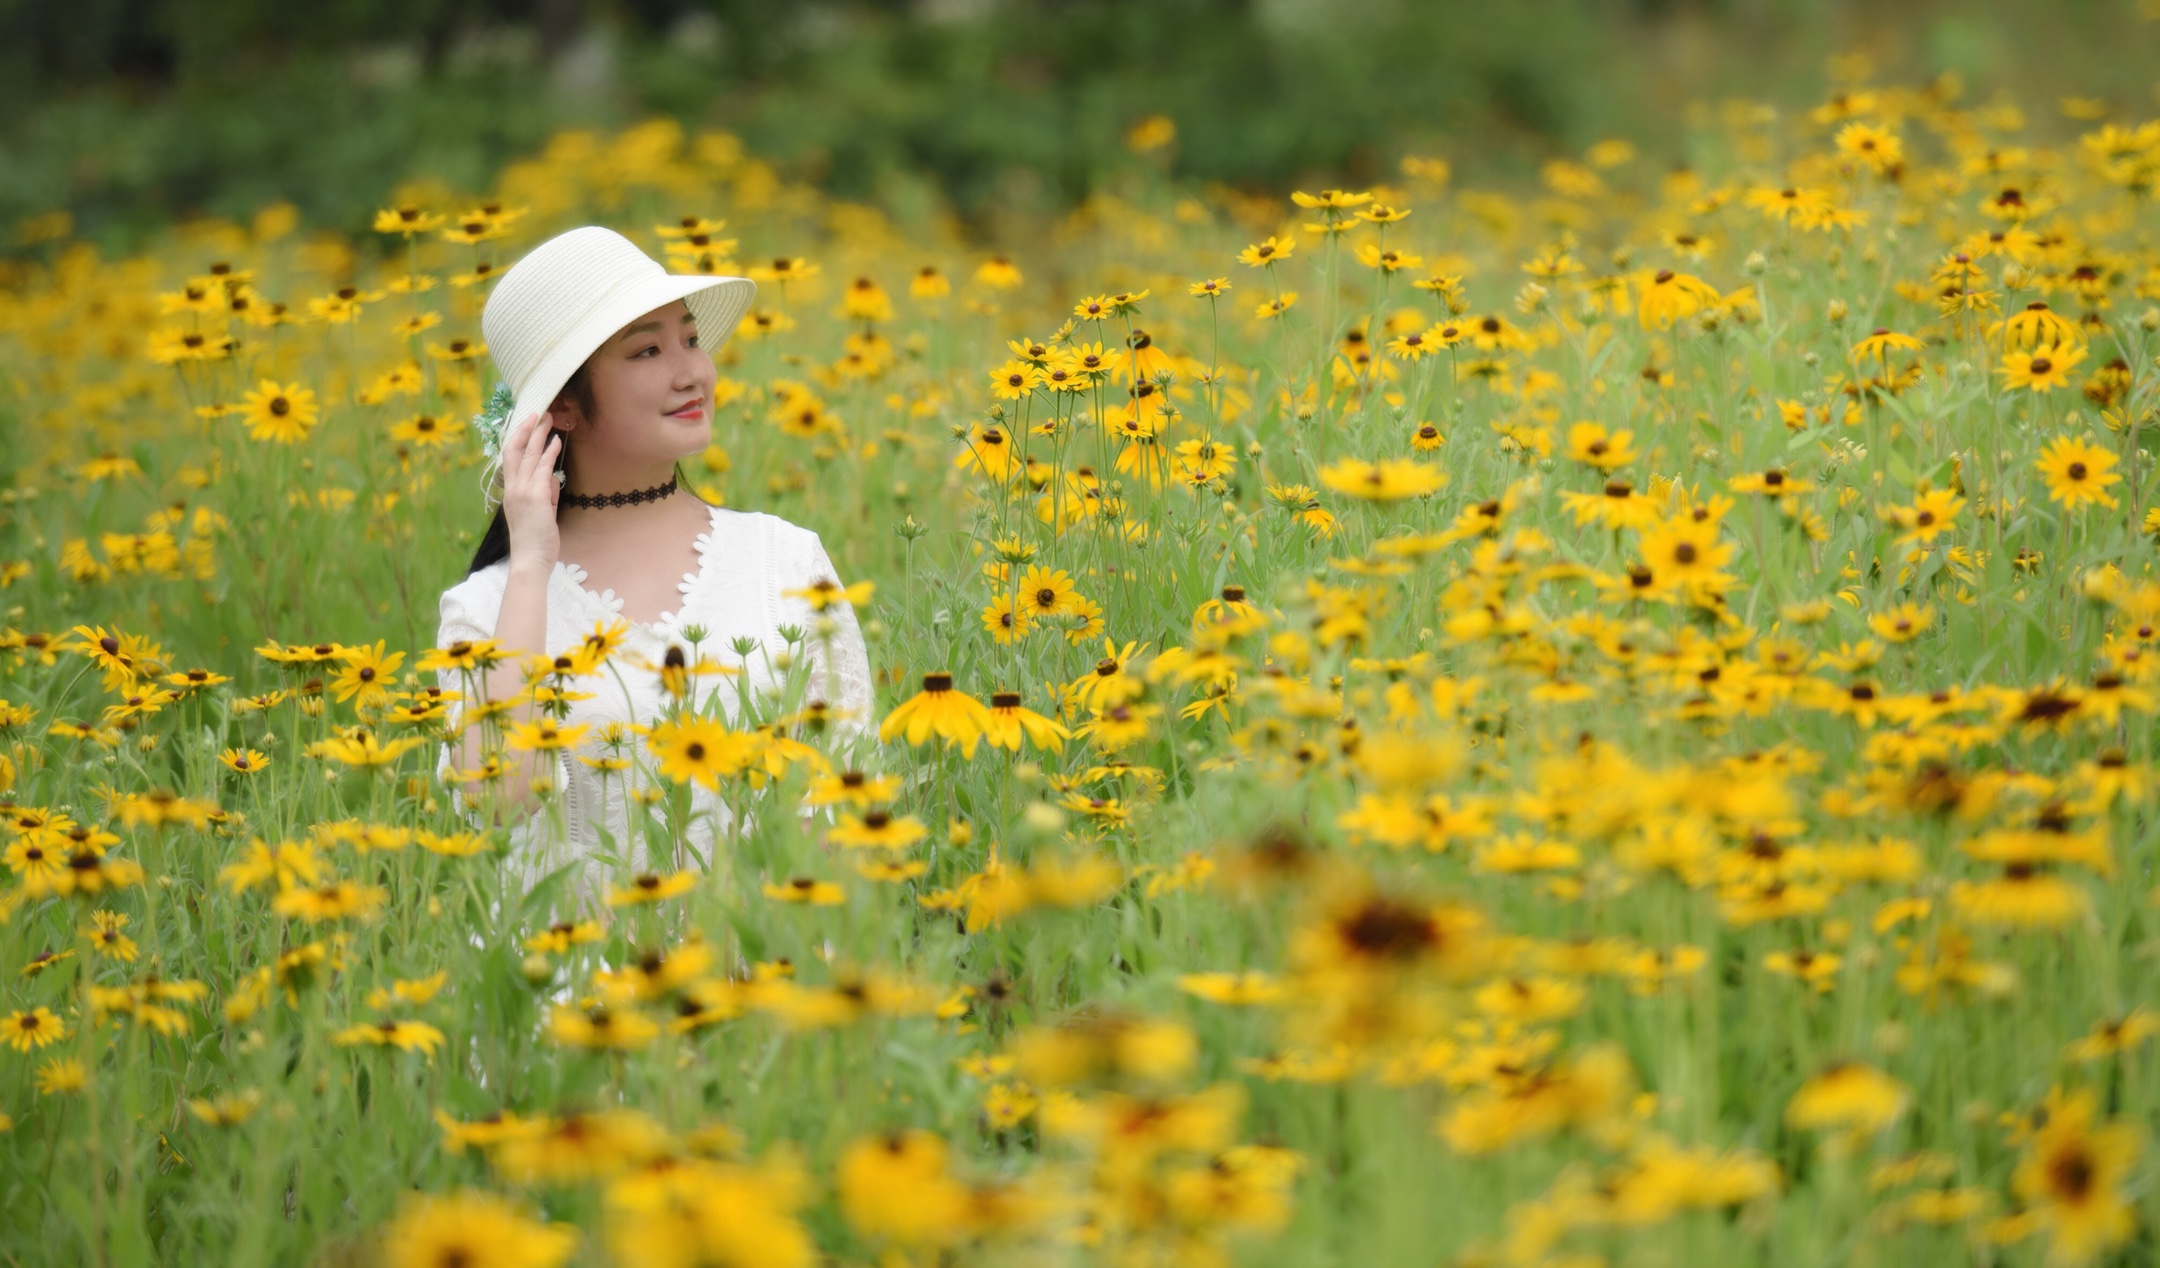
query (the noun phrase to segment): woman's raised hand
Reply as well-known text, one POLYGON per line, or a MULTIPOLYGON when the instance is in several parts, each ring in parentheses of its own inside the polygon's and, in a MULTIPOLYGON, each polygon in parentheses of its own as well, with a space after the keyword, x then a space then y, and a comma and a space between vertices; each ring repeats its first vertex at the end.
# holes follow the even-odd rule
POLYGON ((559 558, 560 542, 556 516, 560 487, 553 467, 563 438, 550 424, 546 412, 534 412, 514 421, 503 442, 503 509, 510 537, 510 565, 513 571, 526 566, 550 571, 559 558))

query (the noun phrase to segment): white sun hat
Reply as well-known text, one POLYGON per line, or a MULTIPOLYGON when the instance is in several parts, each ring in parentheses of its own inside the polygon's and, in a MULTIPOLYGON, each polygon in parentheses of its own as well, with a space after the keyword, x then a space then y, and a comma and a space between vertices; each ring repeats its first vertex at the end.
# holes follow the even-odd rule
POLYGON ((500 501, 500 452, 509 421, 547 409, 585 360, 614 333, 648 311, 682 299, 695 317, 700 346, 711 352, 724 343, 750 307, 756 283, 745 277, 672 274, 622 234, 602 226, 585 226, 562 233, 537 246, 501 276, 482 313, 483 336, 502 383, 476 422, 489 458, 482 480, 484 498, 491 504, 500 501))

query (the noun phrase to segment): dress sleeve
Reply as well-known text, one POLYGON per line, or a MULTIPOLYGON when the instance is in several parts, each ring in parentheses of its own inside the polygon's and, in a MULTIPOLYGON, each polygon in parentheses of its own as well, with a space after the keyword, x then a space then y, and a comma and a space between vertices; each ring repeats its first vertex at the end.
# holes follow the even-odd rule
MULTIPOLYGON (((826 644, 813 633, 806 643, 812 673, 810 690, 812 698, 825 698, 839 716, 834 726, 835 747, 842 747, 875 731, 873 684, 865 640, 852 605, 843 600, 826 610, 836 627, 830 643, 831 668, 838 690, 828 697, 826 644)), ((816 533, 811 533, 796 575, 788 581, 787 589, 801 589, 822 578, 844 585, 816 533)), ((805 628, 815 630, 816 616, 803 600, 793 600, 802 606, 805 628)))

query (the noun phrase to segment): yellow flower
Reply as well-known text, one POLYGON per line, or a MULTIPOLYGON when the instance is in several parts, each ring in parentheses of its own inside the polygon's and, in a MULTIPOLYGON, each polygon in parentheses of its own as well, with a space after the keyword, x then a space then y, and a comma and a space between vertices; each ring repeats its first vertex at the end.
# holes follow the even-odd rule
POLYGON ((656 757, 659 774, 678 783, 692 780, 717 791, 721 779, 744 770, 755 756, 756 736, 735 732, 716 720, 692 716, 683 720, 658 723, 647 733, 647 746, 656 757))
POLYGON ((1001 594, 993 598, 981 611, 980 618, 985 629, 1000 644, 1011 643, 1025 636, 1030 629, 1030 616, 1021 599, 1013 594, 1001 594))
POLYGON ((362 728, 354 728, 358 734, 332 737, 310 745, 307 750, 309 755, 327 757, 347 765, 362 767, 389 765, 405 753, 427 742, 424 736, 408 736, 383 743, 373 733, 362 728))
POLYGON ((1912 336, 1893 331, 1887 328, 1877 328, 1850 350, 1850 358, 1856 362, 1872 358, 1881 361, 1887 361, 1890 351, 1897 349, 1919 351, 1923 346, 1920 341, 1912 336))
POLYGON ((1204 1000, 1223 1005, 1242 1006, 1271 1003, 1283 997, 1283 987, 1276 979, 1265 973, 1253 971, 1235 973, 1219 972, 1180 975, 1176 980, 1180 990, 1204 1000))
POLYGON ((138 945, 121 931, 129 922, 129 917, 124 914, 107 911, 96 911, 92 917, 94 927, 83 934, 101 956, 131 964, 138 956, 138 945))
POLYGON ((839 1160, 836 1177, 842 1211, 857 1234, 867 1239, 904 1246, 931 1247, 955 1241, 963 1234, 968 1191, 946 1171, 948 1147, 942 1137, 917 1129, 860 1139, 848 1147, 839 1160))
POLYGON ((1663 329, 1679 318, 1689 316, 1719 302, 1719 292, 1697 277, 1661 268, 1638 285, 1637 317, 1645 330, 1663 329))
POLYGON ((56 1095, 69 1094, 81 1091, 88 1084, 88 1074, 82 1062, 73 1058, 52 1058, 42 1065, 36 1079, 36 1085, 41 1095, 56 1095))
POLYGON ((2086 1035, 2068 1045, 2064 1054, 2073 1060, 2088 1062, 2102 1060, 2133 1050, 2160 1032, 2160 1014, 2141 1006, 2122 1016, 2100 1022, 2086 1035))
POLYGON ((1356 249, 1356 258, 1367 267, 1388 274, 1407 269, 1423 268, 1425 262, 1423 257, 1391 248, 1384 249, 1375 243, 1367 243, 1356 249))
POLYGON ((984 728, 986 741, 993 747, 1019 752, 1024 738, 1038 749, 1053 752, 1062 751, 1064 741, 1071 736, 1070 730, 1061 724, 1022 706, 1020 692, 993 692, 989 707, 992 720, 984 728))
POLYGON ((1422 496, 1435 492, 1448 483, 1448 474, 1436 467, 1407 459, 1384 459, 1376 463, 1353 459, 1345 459, 1320 470, 1319 477, 1324 487, 1368 501, 1387 502, 1422 496))
POLYGON ((401 1212, 383 1232, 381 1243, 385 1268, 540 1268, 557 1268, 568 1260, 578 1244, 578 1232, 566 1226, 544 1224, 530 1217, 524 1207, 512 1200, 479 1191, 464 1190, 448 1196, 406 1194, 401 1200, 401 1212))
POLYGON ((446 216, 441 213, 428 212, 418 206, 403 205, 380 210, 376 214, 372 227, 376 232, 401 234, 407 236, 433 232, 445 224, 446 216))
POLYGON ((1955 517, 1967 502, 1948 489, 1924 491, 1910 507, 1890 507, 1890 519, 1903 530, 1897 539, 1898 544, 1930 543, 1938 536, 1954 527, 1955 517))
POLYGON ((1044 384, 1043 368, 1018 360, 1011 360, 989 372, 994 395, 1000 400, 1012 401, 1022 399, 1044 384))
POLYGON ((537 721, 513 725, 504 736, 504 748, 516 752, 552 752, 576 746, 590 729, 590 724, 561 725, 551 719, 544 718, 537 721))
POLYGON ((236 1126, 246 1121, 261 1103, 262 1095, 259 1090, 250 1089, 239 1093, 228 1093, 209 1098, 190 1098, 186 1103, 190 1112, 197 1120, 214 1127, 236 1126))
POLYGON ((270 758, 253 748, 242 749, 226 748, 219 753, 219 761, 228 768, 240 774, 247 775, 258 773, 270 764, 270 758))
POLYGON ((432 414, 417 414, 398 421, 391 426, 390 434, 393 439, 425 449, 432 449, 448 445, 462 437, 467 429, 466 423, 432 414))
POLYGON ((2035 465, 2047 482, 2050 500, 2062 503, 2066 509, 2074 509, 2088 502, 2096 502, 2111 508, 2120 504, 2106 489, 2122 479, 2111 469, 2118 463, 2115 455, 2082 439, 2064 436, 2055 438, 2043 451, 2035 465))
POLYGON ((910 296, 918 300, 927 300, 940 298, 950 293, 950 280, 933 265, 925 265, 920 267, 917 273, 910 283, 910 296))
POLYGON ((934 733, 950 744, 961 747, 964 757, 970 758, 992 720, 989 710, 978 700, 954 689, 951 673, 933 672, 924 674, 921 692, 894 708, 880 724, 879 740, 889 742, 896 736, 903 736, 909 745, 921 745, 934 733))
POLYGON ((298 383, 282 386, 273 380, 263 379, 256 390, 249 392, 244 399, 245 419, 251 438, 285 444, 295 444, 305 440, 318 421, 319 413, 314 392, 298 383))
POLYGON ((1906 602, 1885 611, 1871 614, 1868 618, 1869 628, 1888 643, 1906 643, 1932 628, 1936 614, 1932 606, 1906 602))
POLYGON ((766 896, 780 902, 821 906, 836 906, 845 902, 845 893, 838 885, 810 877, 795 877, 782 884, 766 883, 761 887, 766 896))
POLYGON ((380 887, 355 885, 347 880, 286 888, 273 899, 272 908, 276 913, 294 919, 313 921, 335 920, 350 917, 365 919, 375 914, 387 901, 387 892, 380 887))
POLYGON ((843 601, 857 608, 866 606, 869 602, 876 582, 866 580, 844 587, 832 578, 822 576, 815 579, 807 586, 800 589, 783 591, 783 597, 802 598, 810 605, 813 611, 821 613, 843 601))
POLYGON ((2042 393, 2070 385, 2069 372, 2088 355, 2083 347, 2066 345, 2032 350, 2014 350, 2005 352, 1999 370, 2004 377, 2006 389, 2023 389, 2042 393))
POLYGON ((1711 581, 1735 554, 1736 546, 1719 542, 1716 522, 1697 522, 1684 517, 1643 532, 1641 543, 1642 559, 1664 585, 1711 581))
POLYGON ((342 1046, 369 1044, 380 1046, 394 1046, 403 1051, 418 1051, 430 1056, 446 1040, 442 1031, 423 1022, 400 1019, 385 1019, 378 1022, 356 1025, 339 1031, 333 1036, 334 1042, 342 1046))
POLYGON ((1602 424, 1587 421, 1574 424, 1569 431, 1567 441, 1567 457, 1602 471, 1610 471, 1635 461, 1637 456, 1633 446, 1635 433, 1631 430, 1611 432, 1602 424))
POLYGON ((332 694, 341 703, 358 697, 357 704, 363 708, 379 708, 388 704, 392 676, 405 659, 404 651, 386 653, 384 641, 379 640, 372 648, 365 645, 339 646, 338 658, 345 663, 328 686, 332 694))
POLYGON ((1879 1070, 1860 1063, 1842 1063, 1827 1068, 1803 1084, 1786 1106, 1785 1122, 1801 1130, 1848 1128, 1861 1135, 1870 1135, 1890 1125, 1902 1115, 1911 1098, 1908 1089, 1879 1070))
POLYGON ((0 1025, 0 1039, 20 1052, 28 1052, 58 1042, 66 1037, 68 1032, 61 1020, 46 1007, 40 1006, 27 1012, 13 1011, 0 1025))
POLYGON ((609 906, 624 906, 654 903, 686 893, 696 885, 699 875, 694 871, 686 869, 668 876, 648 872, 637 875, 627 887, 611 888, 607 896, 609 906))
POLYGON ((2025 1206, 2035 1226, 2050 1236, 2047 1264, 2052 1268, 2086 1264, 2128 1239, 2137 1227, 2136 1211, 2122 1190, 2144 1146, 2137 1128, 2124 1123, 2094 1124, 2094 1096, 2084 1088, 2072 1095, 2051 1094, 2044 1124, 2035 1132, 2012 1177, 2012 1189, 2025 1206))
POLYGON ((1024 280, 1021 271, 1004 255, 996 253, 978 267, 972 280, 979 286, 993 290, 1012 290, 1020 286, 1024 280))
POLYGON ((826 836, 831 843, 847 847, 892 850, 905 850, 928 835, 928 828, 913 816, 894 816, 885 810, 870 810, 862 815, 842 814, 837 824, 826 836))
POLYGON ((1237 257, 1241 262, 1253 267, 1261 267, 1286 259, 1294 252, 1296 243, 1294 238, 1284 239, 1269 236, 1259 243, 1248 246, 1241 251, 1237 257))
POLYGON ((660 1026, 634 1008, 617 1009, 596 1003, 580 1008, 554 1008, 549 1014, 547 1028, 550 1038, 565 1046, 624 1051, 643 1047, 660 1034, 660 1026))
POLYGON ((2058 928, 2087 914, 2092 903, 2085 889, 2059 875, 2022 861, 2007 864, 1999 877, 1983 881, 1957 880, 1950 889, 1950 905, 1964 920, 1976 925, 2021 928, 2058 928))
POLYGON ((1850 122, 1836 134, 1835 145, 1840 154, 1859 162, 1877 173, 1884 173, 1901 165, 1903 160, 1902 143, 1895 133, 1883 128, 1859 122, 1850 122))

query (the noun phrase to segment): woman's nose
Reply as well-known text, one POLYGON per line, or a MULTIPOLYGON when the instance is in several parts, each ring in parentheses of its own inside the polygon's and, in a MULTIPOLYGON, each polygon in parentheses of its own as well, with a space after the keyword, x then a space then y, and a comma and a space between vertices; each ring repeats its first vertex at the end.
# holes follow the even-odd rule
POLYGON ((675 360, 674 386, 679 390, 684 390, 713 382, 717 373, 713 360, 702 348, 690 346, 681 349, 675 360))

